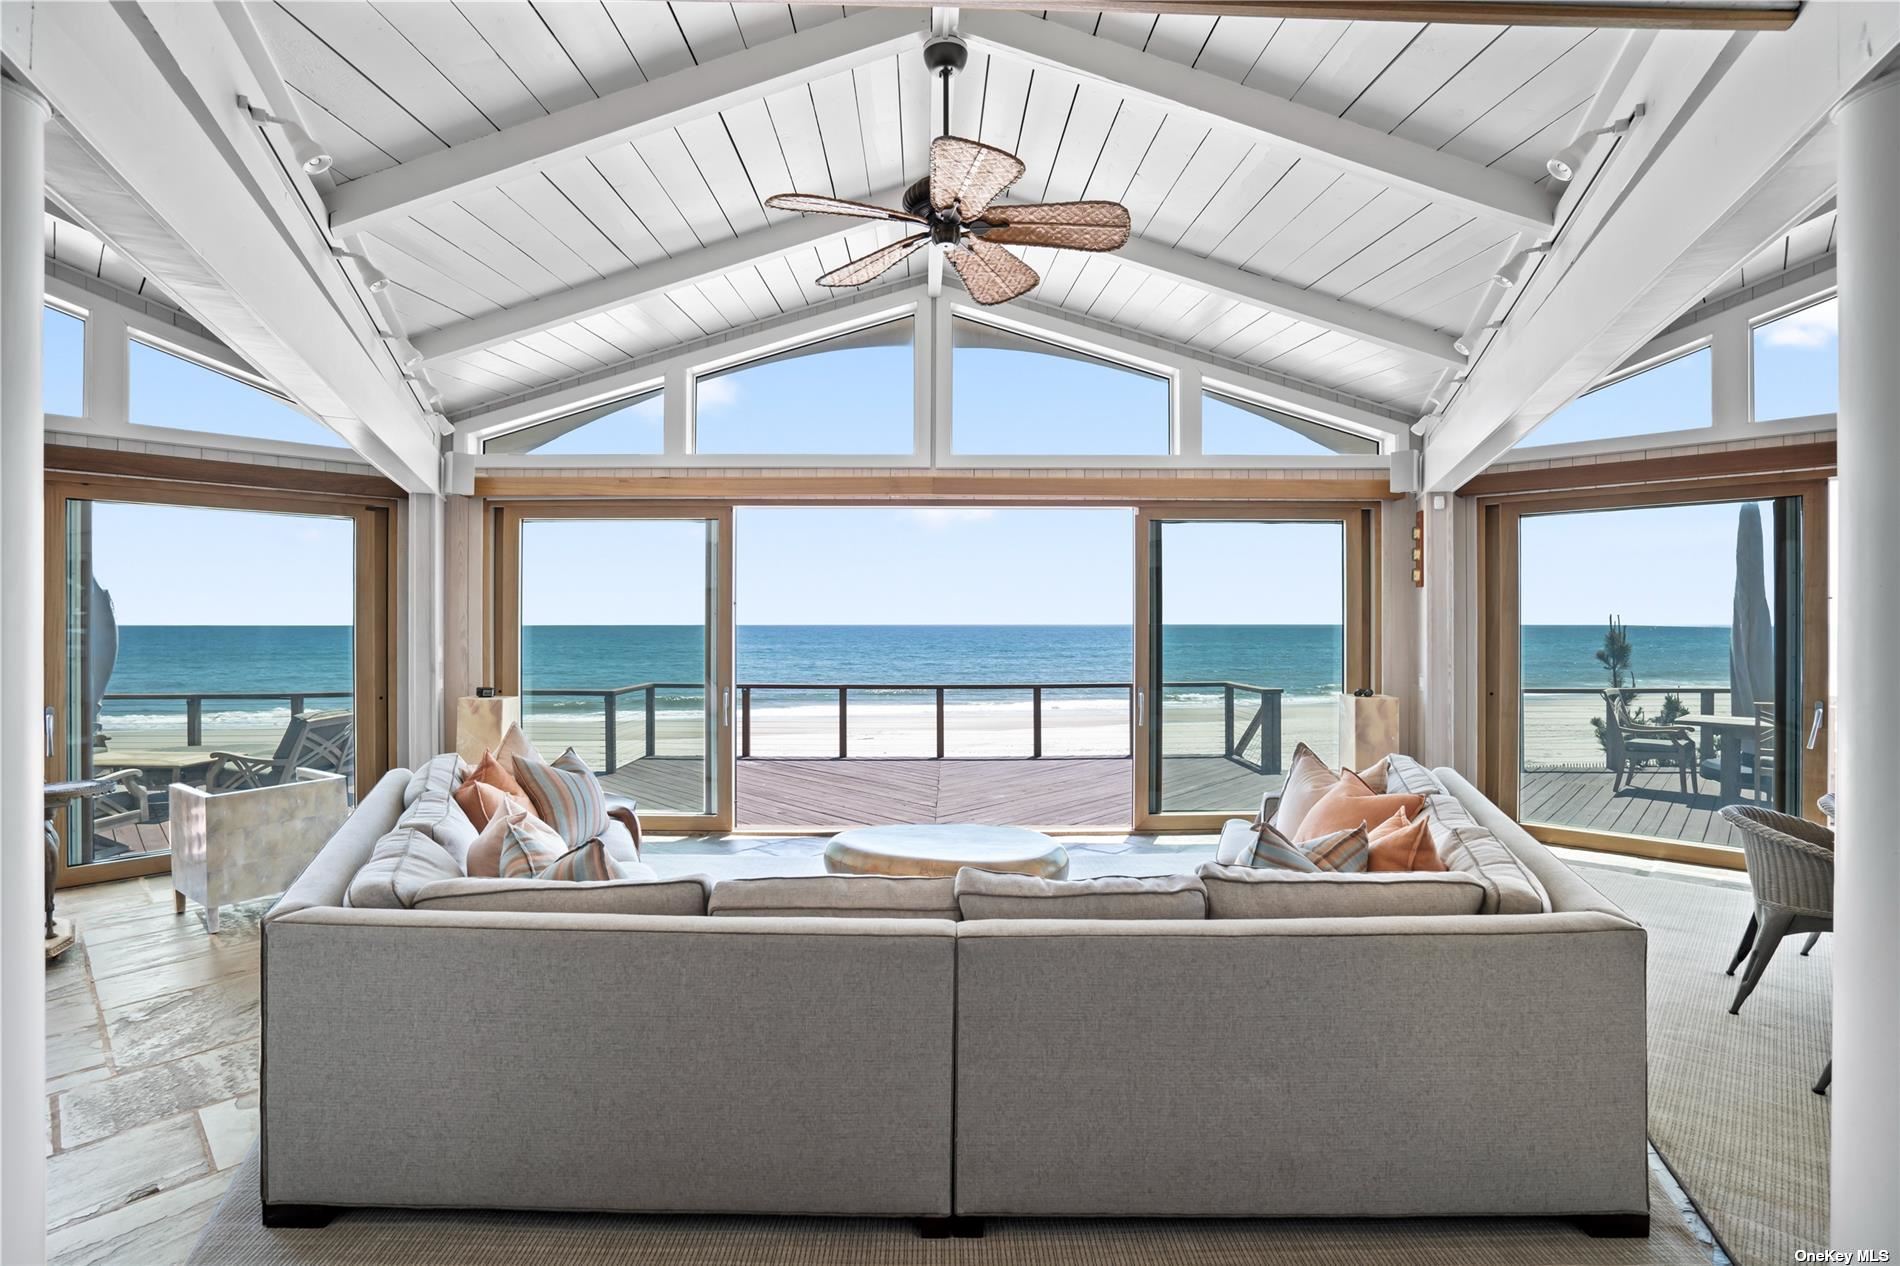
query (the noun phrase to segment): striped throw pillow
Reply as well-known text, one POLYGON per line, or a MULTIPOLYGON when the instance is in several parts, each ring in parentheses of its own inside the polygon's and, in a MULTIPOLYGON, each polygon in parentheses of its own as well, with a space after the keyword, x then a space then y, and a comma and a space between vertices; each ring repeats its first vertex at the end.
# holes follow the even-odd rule
POLYGON ((515 760, 515 772, 537 816, 556 831, 569 849, 576 848, 602 834, 607 828, 608 818, 603 788, 571 746, 550 765, 523 756, 515 760))
POLYGON ((1282 869, 1313 873, 1319 869, 1300 847, 1291 842, 1272 825, 1271 821, 1262 821, 1254 825, 1256 837, 1250 849, 1241 856, 1239 864, 1259 869, 1282 869))
POLYGON ((1364 825, 1339 830, 1318 838, 1306 841, 1297 846, 1317 870, 1347 873, 1367 872, 1370 861, 1370 844, 1368 834, 1364 825))
POLYGON ((551 864, 535 874, 535 879, 577 882, 598 882, 626 878, 625 873, 608 852, 604 841, 595 839, 567 852, 551 864))
MULTIPOLYGON (((532 878, 559 860, 567 850, 567 843, 548 825, 529 813, 517 813, 509 816, 500 832, 499 857, 493 873, 483 866, 483 874, 491 873, 496 877, 514 879, 532 878)), ((477 848, 471 850, 471 860, 480 852, 479 840, 477 848)))

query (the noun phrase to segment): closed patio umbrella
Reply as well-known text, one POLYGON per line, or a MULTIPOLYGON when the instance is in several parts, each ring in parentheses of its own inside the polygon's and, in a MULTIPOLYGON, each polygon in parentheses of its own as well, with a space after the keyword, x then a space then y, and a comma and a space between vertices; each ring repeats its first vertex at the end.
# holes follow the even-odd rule
POLYGON ((1743 503, 1739 511, 1730 655, 1731 715, 1754 717, 1758 704, 1773 704, 1776 697, 1773 620, 1764 577, 1765 554, 1761 510, 1756 502, 1743 503))

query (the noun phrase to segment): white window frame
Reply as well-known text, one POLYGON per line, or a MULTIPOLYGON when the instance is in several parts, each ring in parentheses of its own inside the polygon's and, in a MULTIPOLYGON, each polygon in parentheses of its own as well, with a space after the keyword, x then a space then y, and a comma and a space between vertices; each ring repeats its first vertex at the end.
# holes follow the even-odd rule
POLYGON ((1746 419, 1753 429, 1791 424, 1804 432, 1836 426, 1837 413, 1830 413, 1761 420, 1756 417, 1755 385, 1757 376, 1754 358, 1755 334, 1762 327, 1800 311, 1838 298, 1838 288, 1831 285, 1823 291, 1793 302, 1784 302, 1748 318, 1746 328, 1748 360, 1746 386, 1746 419))

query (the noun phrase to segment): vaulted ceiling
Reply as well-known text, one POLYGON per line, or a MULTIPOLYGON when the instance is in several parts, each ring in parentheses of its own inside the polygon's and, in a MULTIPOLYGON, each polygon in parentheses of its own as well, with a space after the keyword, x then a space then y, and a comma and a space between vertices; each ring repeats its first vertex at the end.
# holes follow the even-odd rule
MULTIPOLYGON (((762 206, 765 196, 794 189, 890 203, 925 170, 934 95, 920 56, 928 12, 775 4, 395 4, 284 2, 249 7, 302 119, 336 159, 326 193, 333 224, 394 280, 388 295, 453 414, 801 309, 831 297, 812 278, 897 234, 896 227, 793 217, 762 206)), ((1579 130, 1628 33, 1605 30, 1110 13, 965 11, 960 25, 973 53, 955 87, 949 130, 1018 152, 1029 168, 1013 200, 1117 199, 1130 207, 1136 238, 1116 256, 1028 250, 1043 280, 1031 301, 1411 413, 1420 412, 1487 286, 1520 235, 1548 234, 1557 196, 1543 164, 1579 130)), ((923 273, 918 255, 886 280, 923 273)))

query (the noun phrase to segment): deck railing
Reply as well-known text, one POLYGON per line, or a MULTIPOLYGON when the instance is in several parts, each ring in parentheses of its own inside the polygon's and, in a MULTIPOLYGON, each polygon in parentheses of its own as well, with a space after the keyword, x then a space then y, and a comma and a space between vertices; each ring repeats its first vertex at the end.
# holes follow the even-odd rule
MULTIPOLYGON (((352 699, 352 691, 340 691, 254 692, 153 692, 107 693, 102 696, 104 702, 148 702, 183 703, 187 748, 203 747, 203 707, 206 702, 266 702, 289 701, 291 716, 304 714, 308 699, 352 699)), ((101 723, 109 727, 110 719, 106 718, 101 723)))
MULTIPOLYGON (((1132 699, 1132 686, 1126 682, 986 682, 980 683, 752 682, 738 684, 738 758, 753 759, 752 733, 755 692, 823 694, 836 698, 837 759, 850 759, 851 699, 854 692, 930 696, 934 702, 934 758, 947 760, 947 707, 949 694, 965 692, 1011 692, 1030 696, 1030 759, 1044 757, 1044 701, 1049 692, 1119 692, 1132 699)), ((1278 773, 1281 761, 1281 688, 1230 680, 1165 682, 1162 690, 1220 690, 1223 710, 1223 750, 1219 754, 1258 773, 1278 773), (1242 717, 1248 700, 1256 700, 1251 717, 1242 717)), ((667 691, 704 691, 704 682, 647 681, 605 689, 532 689, 522 692, 526 698, 594 698, 603 703, 604 772, 620 769, 619 732, 622 700, 636 694, 643 727, 636 760, 657 755, 659 699, 667 691)), ((1133 725, 1132 701, 1128 711, 1133 725)))

